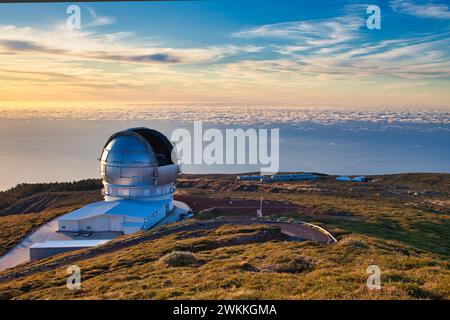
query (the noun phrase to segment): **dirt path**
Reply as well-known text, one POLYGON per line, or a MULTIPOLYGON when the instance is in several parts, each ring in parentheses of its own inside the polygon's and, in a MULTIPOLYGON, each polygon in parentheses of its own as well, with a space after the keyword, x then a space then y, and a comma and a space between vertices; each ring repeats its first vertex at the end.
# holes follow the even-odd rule
POLYGON ((140 233, 132 237, 121 240, 113 241, 101 246, 88 249, 81 252, 66 256, 48 263, 41 261, 26 265, 17 267, 16 271, 12 272, 5 271, 0 277, 0 282, 18 278, 38 272, 50 271, 62 266, 78 261, 90 259, 99 255, 112 252, 133 246, 143 242, 155 240, 175 233, 186 231, 190 231, 211 230, 227 224, 242 225, 263 224, 274 225, 280 227, 281 231, 296 241, 301 241, 310 240, 322 243, 330 243, 330 237, 316 228, 298 223, 260 221, 242 218, 232 218, 228 219, 191 223, 175 226, 163 226, 151 232, 140 233))

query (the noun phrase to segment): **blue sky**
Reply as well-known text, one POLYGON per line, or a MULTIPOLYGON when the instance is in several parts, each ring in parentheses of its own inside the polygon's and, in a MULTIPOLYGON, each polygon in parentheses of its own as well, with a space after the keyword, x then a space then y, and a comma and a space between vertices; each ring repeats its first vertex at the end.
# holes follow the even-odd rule
POLYGON ((450 9, 448 1, 389 0, 364 2, 357 1, 206 1, 111 3, 80 3, 82 30, 70 31, 65 27, 67 4, 0 4, 0 97, 4 100, 50 101, 55 100, 108 100, 162 102, 213 102, 291 104, 299 103, 361 105, 365 104, 398 105, 450 106, 449 82, 450 74, 450 9), (368 30, 365 24, 368 15, 365 10, 370 3, 381 7, 381 30, 368 30))

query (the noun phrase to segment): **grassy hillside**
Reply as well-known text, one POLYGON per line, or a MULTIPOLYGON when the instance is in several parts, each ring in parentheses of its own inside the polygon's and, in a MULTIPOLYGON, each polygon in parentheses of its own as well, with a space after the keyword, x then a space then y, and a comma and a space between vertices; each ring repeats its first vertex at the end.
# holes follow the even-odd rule
MULTIPOLYGON (((41 211, 43 208, 36 210, 24 208, 18 210, 14 210, 14 207, 18 205, 29 197, 39 195, 46 196, 54 196, 59 194, 57 193, 69 192, 84 191, 97 190, 102 187, 101 180, 97 179, 88 179, 79 181, 60 183, 51 183, 21 184, 8 190, 0 192, 0 215, 3 215, 17 213, 23 213, 41 211)), ((40 205, 34 201, 30 201, 38 206, 40 205)))
MULTIPOLYGON (((84 205, 102 199, 98 190, 92 191, 80 191, 62 192, 58 191, 50 192, 39 192, 33 195, 23 197, 17 196, 16 200, 11 202, 9 206, 0 211, 0 255, 4 254, 38 226, 42 225, 58 216, 74 210, 84 205)), ((25 193, 19 187, 14 190, 19 194, 25 193)), ((27 184, 26 189, 30 188, 27 184)), ((2 196, 0 193, 0 200, 2 196)))
MULTIPOLYGON (((450 175, 430 174, 406 174, 399 175, 370 177, 374 180, 366 183, 336 182, 333 177, 326 177, 316 182, 267 184, 236 182, 233 176, 182 176, 178 186, 178 193, 188 199, 194 195, 198 198, 275 200, 298 205, 297 209, 279 214, 272 212, 273 216, 284 220, 297 219, 317 223, 333 233, 340 241, 334 245, 287 241, 276 227, 266 225, 246 226, 224 226, 214 230, 199 230, 158 234, 158 230, 121 237, 103 247, 60 255, 0 273, 0 297, 18 299, 45 298, 134 299, 199 299, 210 298, 271 299, 450 299, 450 210, 446 203, 450 197, 450 175), (82 271, 82 290, 72 292, 66 288, 65 267, 71 264, 79 265, 82 271), (382 291, 369 291, 366 286, 366 270, 369 265, 378 265, 382 272, 382 291)), ((55 214, 64 211, 64 198, 58 200, 40 212, 20 215, 26 219, 55 214)), ((80 206, 96 196, 96 191, 80 192, 69 201, 72 207, 80 206)), ((233 210, 217 210, 206 213, 208 219, 233 215, 233 210)), ((0 235, 2 244, 16 241, 20 236, 12 236, 2 231, 0 235)), ((200 214, 188 223, 195 224, 195 220, 205 218, 200 214)), ((18 214, 0 218, 21 219, 18 214)), ((254 216, 254 209, 249 209, 249 215, 254 216)))

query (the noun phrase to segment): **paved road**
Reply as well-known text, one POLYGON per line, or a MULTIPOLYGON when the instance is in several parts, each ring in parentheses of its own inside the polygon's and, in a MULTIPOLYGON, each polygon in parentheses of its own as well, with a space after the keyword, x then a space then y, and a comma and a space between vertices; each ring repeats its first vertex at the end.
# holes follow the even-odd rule
POLYGON ((323 232, 318 229, 311 226, 299 223, 279 222, 273 221, 257 220, 241 218, 231 218, 222 220, 224 224, 237 224, 241 225, 260 224, 267 224, 274 225, 280 227, 281 231, 289 236, 297 238, 298 241, 307 240, 311 240, 316 242, 325 243, 329 243, 333 242, 333 239, 323 232))

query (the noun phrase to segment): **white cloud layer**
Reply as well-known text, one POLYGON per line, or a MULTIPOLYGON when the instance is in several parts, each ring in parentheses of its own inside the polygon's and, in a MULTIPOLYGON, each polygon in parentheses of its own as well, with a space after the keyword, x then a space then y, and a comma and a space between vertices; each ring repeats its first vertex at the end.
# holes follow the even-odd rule
POLYGON ((428 2, 419 4, 415 1, 407 0, 391 0, 391 6, 393 10, 402 13, 422 18, 445 19, 450 19, 450 8, 448 4, 428 2))
POLYGON ((358 122, 365 122, 383 124, 435 124, 450 125, 450 112, 442 110, 422 110, 418 108, 414 108, 395 110, 379 108, 360 109, 356 111, 343 108, 314 106, 310 107, 253 106, 245 105, 150 105, 117 105, 107 104, 93 108, 89 105, 82 106, 79 102, 75 108, 60 107, 56 106, 44 108, 38 107, 24 107, 15 105, 11 103, 9 107, 7 105, 0 108, 0 119, 70 119, 93 120, 159 120, 191 122, 199 120, 215 124, 240 125, 269 124, 304 125, 310 123, 326 125, 341 123, 358 122), (240 112, 235 112, 238 107, 240 112))
POLYGON ((45 30, 28 27, 17 27, 13 25, 0 25, 0 54, 7 55, 33 54, 38 55, 63 56, 79 59, 108 60, 135 63, 202 63, 217 60, 232 55, 244 52, 258 52, 258 46, 237 46, 233 45, 213 46, 198 48, 180 48, 153 46, 141 41, 133 32, 99 33, 92 31, 67 30, 64 25, 52 30, 45 30))
MULTIPOLYGON (((273 72, 284 72, 289 69, 296 73, 314 77, 339 79, 353 77, 391 77, 409 79, 435 79, 446 78, 450 76, 450 34, 431 34, 420 36, 409 36, 404 38, 392 40, 368 40, 368 32, 364 33, 365 23, 362 6, 350 6, 345 15, 325 20, 299 21, 258 26, 233 33, 235 37, 249 39, 265 38, 284 41, 284 43, 271 45, 275 51, 282 55, 278 63, 273 63, 273 72), (288 64, 289 68, 283 68, 288 64)), ((442 18, 450 13, 445 5, 432 6, 414 7, 414 9, 428 15, 437 14, 438 8, 442 18)), ((254 61, 250 67, 256 70, 262 70, 268 65, 266 61, 254 61)), ((403 0, 394 1, 397 8, 411 9, 403 0)))
POLYGON ((297 42, 297 47, 301 50, 305 48, 336 45, 354 40, 358 37, 358 29, 365 25, 365 21, 362 16, 358 16, 353 14, 349 14, 344 16, 324 20, 302 21, 298 21, 264 25, 246 29, 232 34, 234 37, 250 39, 251 38, 265 38, 291 40, 297 42))
POLYGON ((92 8, 88 7, 86 7, 91 17, 91 19, 88 23, 83 25, 83 27, 94 27, 110 25, 116 23, 116 19, 114 17, 106 16, 102 16, 98 15, 96 11, 92 8))

